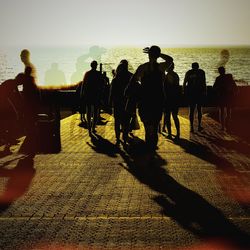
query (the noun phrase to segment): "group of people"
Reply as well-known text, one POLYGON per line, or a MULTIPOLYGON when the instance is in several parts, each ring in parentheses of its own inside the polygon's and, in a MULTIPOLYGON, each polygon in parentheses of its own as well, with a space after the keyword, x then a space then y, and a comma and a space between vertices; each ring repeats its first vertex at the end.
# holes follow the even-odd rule
MULTIPOLYGON (((158 131, 166 132, 167 127, 168 138, 178 140, 180 137, 180 123, 178 117, 178 111, 183 93, 180 84, 180 80, 178 75, 174 70, 175 65, 172 57, 162 53, 160 48, 154 45, 142 51, 148 55, 148 62, 141 64, 133 75, 128 69, 128 61, 124 59, 119 64, 114 72, 109 93, 109 104, 113 106, 114 126, 117 144, 123 143, 127 144, 129 139, 130 123, 136 116, 137 109, 145 130, 145 141, 149 149, 154 151, 157 147, 158 137, 158 131), (173 138, 171 127, 171 116, 172 114, 176 130, 176 134, 173 138), (164 113, 163 127, 160 127, 160 122, 164 113), (163 62, 157 62, 158 58, 163 59, 163 62)), ((86 121, 90 137, 96 131, 96 127, 100 114, 100 102, 106 85, 108 84, 107 77, 97 70, 98 65, 97 61, 92 61, 90 70, 85 73, 80 88, 80 100, 84 108, 81 112, 86 114, 86 121)), ((16 79, 8 80, 1 84, 1 92, 6 92, 6 99, 12 94, 17 95, 18 91, 17 87, 20 83, 23 87, 25 119, 27 126, 35 123, 36 111, 37 109, 36 104, 38 99, 39 90, 36 84, 36 73, 35 68, 30 61, 30 54, 28 50, 21 51, 21 59, 25 66, 25 72, 17 75, 16 79)), ((189 106, 190 132, 194 132, 194 115, 196 108, 198 115, 198 131, 202 131, 202 108, 206 95, 206 81, 205 72, 200 68, 198 63, 194 62, 191 69, 186 73, 183 84, 184 94, 188 100, 189 106)), ((231 74, 226 74, 224 66, 218 67, 219 75, 216 79, 213 87, 214 91, 220 111, 221 128, 224 130, 227 126, 231 113, 231 107, 233 102, 233 98, 237 88, 235 83, 231 74), (224 112, 226 112, 226 118, 224 112)))
MULTIPOLYGON (((178 117, 178 111, 183 92, 180 83, 179 75, 174 71, 174 62, 171 56, 161 53, 161 49, 157 46, 153 46, 142 51, 148 55, 148 62, 139 66, 133 75, 128 69, 128 61, 124 59, 120 62, 115 71, 111 86, 109 100, 113 107, 114 123, 116 139, 118 145, 121 141, 120 137, 122 132, 122 140, 125 145, 128 141, 129 125, 131 120, 136 114, 137 109, 145 130, 145 141, 148 147, 152 150, 157 149, 158 135, 159 130, 166 132, 167 127, 168 138, 178 140, 180 137, 180 123, 178 117), (176 136, 173 138, 171 127, 171 114, 173 118, 176 130, 176 136), (164 113, 164 119, 163 126, 160 128, 160 122, 164 113), (157 62, 157 58, 162 58, 163 62, 157 62)), ((194 62, 191 69, 186 73, 183 84, 183 90, 189 104, 189 108, 190 132, 194 132, 194 113, 197 108, 198 127, 198 131, 202 131, 202 108, 207 92, 205 72, 200 68, 198 63, 194 62)), ((85 73, 82 84, 81 93, 82 99, 86 105, 87 123, 90 136, 95 130, 98 118, 98 107, 102 90, 103 84, 101 73, 97 69, 97 61, 91 62, 91 70, 85 73)), ((231 74, 226 74, 224 66, 218 69, 220 75, 216 79, 213 88, 217 98, 221 113, 221 122, 223 131, 231 114, 232 99, 236 90, 236 85, 231 74), (227 119, 225 119, 224 110, 226 109, 227 115, 227 119)))

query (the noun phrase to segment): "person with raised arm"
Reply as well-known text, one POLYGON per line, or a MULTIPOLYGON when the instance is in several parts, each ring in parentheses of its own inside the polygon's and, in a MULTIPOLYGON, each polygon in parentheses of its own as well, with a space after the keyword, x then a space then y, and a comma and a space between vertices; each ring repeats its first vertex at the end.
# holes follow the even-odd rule
POLYGON ((160 47, 154 45, 149 48, 148 47, 143 49, 144 53, 148 54, 148 62, 140 65, 137 69, 131 80, 129 85, 125 93, 127 96, 132 95, 136 95, 137 100, 138 104, 139 115, 144 125, 145 133, 145 141, 149 149, 153 151, 157 150, 158 136, 158 130, 160 121, 162 116, 164 103, 164 85, 165 73, 173 62, 173 58, 167 55, 161 53, 160 47), (162 58, 165 62, 157 62, 157 58, 162 58), (132 86, 140 86, 136 88, 136 94, 132 86))

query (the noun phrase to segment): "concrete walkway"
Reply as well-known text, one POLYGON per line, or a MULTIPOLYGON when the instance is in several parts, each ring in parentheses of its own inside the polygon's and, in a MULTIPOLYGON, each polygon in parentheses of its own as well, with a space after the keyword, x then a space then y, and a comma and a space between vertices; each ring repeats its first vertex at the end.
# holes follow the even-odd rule
POLYGON ((108 123, 97 128, 97 136, 91 139, 85 129, 79 126, 79 115, 73 115, 61 120, 61 135, 62 151, 57 154, 39 154, 28 156, 18 152, 25 138, 20 138, 19 143, 11 148, 12 154, 1 156, 0 162, 0 249, 85 249, 228 249, 247 249, 250 230, 250 216, 249 212, 250 194, 250 145, 243 140, 220 131, 218 123, 208 117, 204 117, 204 131, 190 134, 188 121, 184 116, 180 116, 181 128, 181 140, 177 142, 167 139, 165 134, 160 134, 159 147, 153 160, 143 149, 143 129, 136 131, 130 147, 126 150, 115 146, 114 125, 112 116, 102 114, 108 123))

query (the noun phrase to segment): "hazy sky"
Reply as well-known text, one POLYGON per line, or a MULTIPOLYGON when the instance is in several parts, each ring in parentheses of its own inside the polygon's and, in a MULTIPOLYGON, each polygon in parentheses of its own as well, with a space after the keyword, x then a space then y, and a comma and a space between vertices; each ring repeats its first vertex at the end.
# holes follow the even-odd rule
POLYGON ((1 39, 0 44, 4 45, 31 46, 33 45, 54 46, 91 45, 95 44, 102 45, 144 45, 153 44, 174 46, 221 45, 250 45, 250 0, 123 0, 98 0, 94 1, 80 0, 0 0, 0 21, 1 39))

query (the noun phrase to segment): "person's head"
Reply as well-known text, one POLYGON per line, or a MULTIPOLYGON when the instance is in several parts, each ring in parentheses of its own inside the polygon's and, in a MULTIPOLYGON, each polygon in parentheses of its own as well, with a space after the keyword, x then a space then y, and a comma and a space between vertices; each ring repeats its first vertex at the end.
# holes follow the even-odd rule
POLYGON ((93 60, 95 61, 92 61, 90 65, 93 70, 96 70, 97 69, 97 65, 98 65, 97 61, 93 60))
POLYGON ((152 60, 156 61, 159 56, 160 56, 161 52, 161 51, 160 47, 159 47, 155 45, 154 45, 150 47, 148 53, 150 61, 151 60, 152 60))
POLYGON ((199 69, 199 64, 197 62, 193 62, 195 63, 192 63, 192 69, 197 70, 199 69))
POLYGON ((122 65, 122 69, 125 71, 128 71, 128 61, 125 59, 124 59, 120 61, 120 65, 122 65))
POLYGON ((222 66, 218 68, 218 71, 220 75, 226 74, 225 73, 225 68, 222 66))
POLYGON ((22 62, 25 63, 29 62, 30 58, 30 54, 29 50, 25 49, 21 51, 20 56, 22 62))

